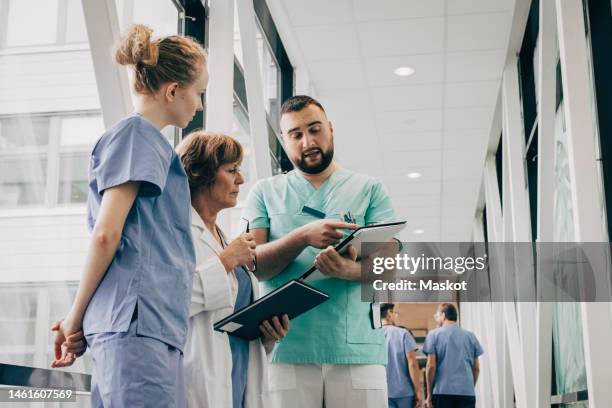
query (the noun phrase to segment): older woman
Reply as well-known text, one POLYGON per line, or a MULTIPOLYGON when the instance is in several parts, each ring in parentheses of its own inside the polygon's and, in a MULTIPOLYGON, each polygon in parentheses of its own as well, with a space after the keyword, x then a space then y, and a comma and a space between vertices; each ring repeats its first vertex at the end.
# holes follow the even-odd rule
POLYGON ((246 266, 254 265, 255 241, 251 233, 244 233, 232 241, 228 242, 215 220, 220 210, 236 206, 240 185, 245 183, 240 171, 243 151, 239 142, 229 136, 198 131, 188 135, 177 148, 189 179, 192 207, 192 232, 196 254, 196 272, 194 276, 187 340, 185 348, 185 380, 187 384, 187 398, 189 407, 230 407, 237 408, 265 407, 268 388, 265 352, 273 348, 274 342, 283 339, 290 325, 286 315, 281 318, 276 317, 261 324, 262 335, 261 340, 249 341, 215 331, 213 323, 248 305, 258 296, 258 285, 256 279, 246 266))

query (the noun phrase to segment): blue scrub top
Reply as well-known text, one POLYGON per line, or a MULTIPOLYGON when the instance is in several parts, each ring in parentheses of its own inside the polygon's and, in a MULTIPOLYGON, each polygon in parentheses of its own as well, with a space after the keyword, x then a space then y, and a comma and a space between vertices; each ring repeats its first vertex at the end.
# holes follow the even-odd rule
POLYGON ((473 333, 463 329, 455 324, 451 324, 431 331, 427 336, 423 348, 423 352, 428 355, 433 353, 436 358, 436 370, 432 394, 475 396, 473 376, 473 367, 475 359, 484 353, 479 341, 473 333))
POLYGON ((127 331, 135 308, 138 307, 137 334, 157 339, 182 350, 186 340, 188 313, 195 259, 195 254, 190 231, 190 195, 187 177, 179 158, 167 140, 149 121, 139 114, 133 114, 118 123, 102 135, 92 151, 89 170, 88 223, 90 230, 94 228, 105 189, 136 180, 141 183, 138 195, 127 217, 119 245, 113 260, 89 304, 84 317, 83 326, 85 334, 127 331))
POLYGON ((415 395, 412 381, 409 375, 406 353, 417 351, 417 346, 415 341, 411 334, 405 329, 391 325, 383 325, 387 349, 388 360, 386 368, 387 375, 388 393, 388 398, 395 398, 410 397, 415 395))

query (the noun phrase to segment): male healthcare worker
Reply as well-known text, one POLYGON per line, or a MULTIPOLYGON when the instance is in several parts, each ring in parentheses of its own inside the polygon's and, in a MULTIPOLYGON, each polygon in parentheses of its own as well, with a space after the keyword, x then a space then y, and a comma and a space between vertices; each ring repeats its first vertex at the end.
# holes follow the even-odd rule
POLYGON ((444 303, 439 305, 434 318, 440 327, 428 333, 422 350, 427 356, 426 372, 427 394, 426 407, 443 408, 475 408, 475 387, 479 374, 479 356, 483 354, 483 350, 475 335, 471 332, 461 328, 457 324, 457 311, 454 305, 449 303, 444 303))
POLYGON ((288 173, 259 181, 250 192, 245 211, 257 244, 257 272, 266 293, 299 276, 315 264, 322 274, 308 282, 330 295, 330 300, 292 321, 292 330, 275 348, 269 373, 272 400, 280 407, 320 408, 324 402, 325 408, 354 407, 387 407, 385 364, 387 360, 384 335, 382 329, 372 329, 370 303, 361 301, 360 277, 361 267, 352 249, 347 256, 340 256, 332 247, 349 231, 357 226, 394 221, 394 213, 391 202, 380 181, 339 167, 334 160, 333 127, 320 103, 308 96, 293 96, 282 105, 280 126, 285 149, 296 168, 288 173))

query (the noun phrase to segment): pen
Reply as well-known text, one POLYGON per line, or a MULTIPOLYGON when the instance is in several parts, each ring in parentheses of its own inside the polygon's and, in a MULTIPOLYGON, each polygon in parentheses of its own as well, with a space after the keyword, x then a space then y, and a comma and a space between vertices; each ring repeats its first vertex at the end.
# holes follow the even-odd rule
MULTIPOLYGON (((246 222, 245 234, 250 232, 250 224, 249 220, 242 217, 240 218, 246 222)), ((255 272, 257 269, 257 262, 256 257, 254 254, 252 259, 253 261, 253 269, 249 271, 251 272, 255 272)), ((245 265, 245 269, 250 270, 246 267, 245 265)))

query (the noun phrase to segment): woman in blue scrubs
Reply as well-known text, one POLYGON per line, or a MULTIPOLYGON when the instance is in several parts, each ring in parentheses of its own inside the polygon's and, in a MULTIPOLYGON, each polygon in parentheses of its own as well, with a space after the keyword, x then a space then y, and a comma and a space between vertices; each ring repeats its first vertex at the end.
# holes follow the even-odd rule
POLYGON ((92 151, 89 170, 88 221, 92 237, 81 280, 73 305, 66 318, 52 328, 56 331, 54 368, 68 366, 85 350, 84 335, 92 353, 94 367, 91 397, 93 407, 185 407, 182 352, 186 340, 188 313, 195 257, 190 230, 190 207, 188 179, 178 156, 160 131, 167 126, 185 127, 202 107, 202 99, 208 80, 205 51, 195 40, 180 36, 170 36, 152 40, 152 29, 136 24, 123 39, 115 52, 116 63, 130 66, 134 73, 134 88, 140 99, 135 113, 123 119, 102 135, 92 151))

